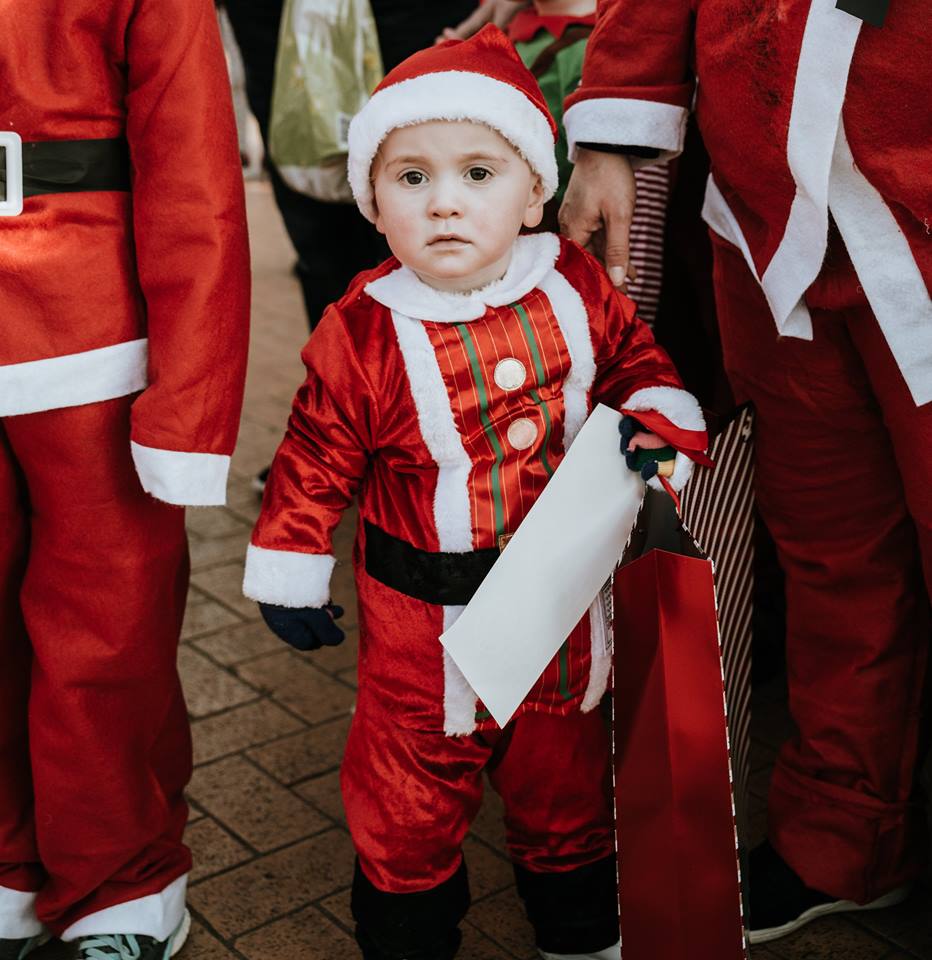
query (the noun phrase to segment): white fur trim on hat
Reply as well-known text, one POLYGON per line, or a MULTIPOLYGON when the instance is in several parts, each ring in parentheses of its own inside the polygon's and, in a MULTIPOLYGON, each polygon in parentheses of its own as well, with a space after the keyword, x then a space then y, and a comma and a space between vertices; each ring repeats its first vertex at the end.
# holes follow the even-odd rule
POLYGON ((541 178, 546 200, 551 198, 557 189, 558 178, 553 135, 548 118, 525 94, 510 84, 479 73, 464 71, 443 71, 423 74, 378 90, 351 122, 349 133, 348 177, 357 203, 362 213, 371 221, 375 220, 374 196, 370 176, 372 163, 383 140, 395 128, 436 120, 478 122, 494 128, 512 144, 541 178))

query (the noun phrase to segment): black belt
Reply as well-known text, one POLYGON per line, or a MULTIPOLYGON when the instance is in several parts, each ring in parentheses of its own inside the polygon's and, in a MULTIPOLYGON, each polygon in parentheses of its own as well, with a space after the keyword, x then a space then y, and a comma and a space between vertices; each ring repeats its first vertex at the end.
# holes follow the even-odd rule
POLYGON ((369 521, 365 521, 365 570, 372 578, 397 591, 426 602, 439 605, 464 605, 468 603, 500 554, 499 549, 484 549, 461 553, 425 551, 389 534, 369 521))
MULTIPOLYGON (((22 147, 23 181, 23 197, 29 197, 47 194, 89 191, 130 191, 130 161, 128 143, 124 137, 106 139, 23 142, 22 147)), ((0 198, 6 199, 6 177, 5 164, 0 163, 0 198)))

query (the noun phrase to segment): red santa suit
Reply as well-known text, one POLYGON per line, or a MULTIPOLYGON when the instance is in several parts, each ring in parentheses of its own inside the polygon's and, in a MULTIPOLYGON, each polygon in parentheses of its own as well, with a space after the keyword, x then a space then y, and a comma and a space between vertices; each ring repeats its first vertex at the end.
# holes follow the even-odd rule
POLYGON ((165 940, 181 920, 190 854, 180 842, 187 815, 182 793, 190 772, 190 739, 175 661, 189 568, 181 504, 221 504, 238 422, 247 345, 248 263, 241 175, 225 63, 210 0, 38 0, 27 5, 0 0, 0 119, 5 198, 0 206, 0 714, 0 939, 36 936, 43 924, 67 940, 94 933, 139 933, 165 940))
POLYGON ((866 902, 918 875, 926 854, 924 811, 912 801, 920 706, 928 649, 922 580, 932 584, 932 246, 929 242, 928 201, 931 189, 927 100, 932 74, 925 43, 932 27, 932 10, 921 0, 894 2, 882 30, 836 8, 834 0, 791 0, 778 4, 683 0, 658 5, 606 0, 590 43, 581 88, 568 99, 565 121, 571 143, 602 142, 653 147, 661 158, 678 153, 697 78, 696 109, 712 165, 704 211, 716 248, 715 282, 725 361, 736 395, 757 405, 758 502, 778 545, 787 578, 789 702, 800 733, 781 750, 771 789, 768 826, 772 843, 808 885, 838 898, 866 902))
MULTIPOLYGON (((472 561, 491 566, 501 538, 516 529, 562 459, 594 403, 661 412, 680 429, 703 430, 700 411, 627 298, 615 291, 599 265, 576 246, 549 233, 519 238, 507 275, 475 295, 447 294, 429 287, 394 259, 360 278, 328 312, 303 353, 309 377, 297 396, 289 428, 272 467, 263 507, 247 555, 245 593, 262 602, 294 607, 323 605, 330 597, 331 533, 354 496, 359 496, 360 529, 354 556, 359 604, 359 697, 342 774, 347 817, 365 875, 382 891, 411 892, 431 888, 451 876, 461 862, 461 842, 478 805, 489 748, 481 735, 497 728, 437 639, 450 626, 479 582, 462 571, 472 561)), ((611 816, 597 785, 606 769, 607 745, 598 723, 584 720, 606 689, 610 657, 603 619, 590 615, 576 628, 516 713, 564 716, 567 742, 576 741, 580 724, 589 729, 588 742, 563 755, 558 724, 547 740, 549 753, 527 753, 502 790, 513 828, 509 840, 514 860, 532 870, 569 870, 611 853, 611 816), (576 776, 592 788, 576 810, 546 802, 576 776), (548 777, 538 765, 562 761, 564 773, 548 777)), ((678 484, 688 463, 680 454, 678 484)))
MULTIPOLYGON (((480 804, 483 772, 504 800, 508 847, 539 945, 549 956, 617 950, 618 928, 607 736, 595 707, 606 689, 610 659, 605 620, 598 603, 572 632, 504 731, 498 730, 440 641, 544 488, 596 402, 644 413, 658 434, 688 431, 696 448, 705 447, 702 413, 626 297, 614 290, 600 264, 578 247, 547 232, 516 239, 504 277, 476 291, 450 294, 431 287, 395 258, 356 279, 345 296, 327 311, 303 353, 309 376, 296 397, 288 432, 274 460, 246 562, 244 592, 265 604, 318 609, 330 600, 333 530, 355 496, 361 520, 354 555, 359 611, 359 695, 342 770, 344 804, 358 859, 352 902, 365 957, 453 957, 469 896, 461 845, 480 804)), ((369 219, 376 217, 370 167, 382 141, 394 127, 442 118, 488 124, 510 142, 540 177, 545 200, 556 190, 555 125, 536 82, 501 31, 489 26, 468 42, 449 42, 417 54, 391 72, 350 127, 349 178, 359 207, 369 219)), ((671 482, 684 484, 692 462, 679 452, 671 482)))

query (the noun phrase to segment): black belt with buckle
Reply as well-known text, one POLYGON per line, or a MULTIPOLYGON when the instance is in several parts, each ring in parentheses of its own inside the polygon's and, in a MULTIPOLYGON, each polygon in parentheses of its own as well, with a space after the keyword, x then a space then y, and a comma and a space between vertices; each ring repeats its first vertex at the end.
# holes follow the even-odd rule
MULTIPOLYGON (((124 137, 103 139, 71 140, 27 142, 22 143, 23 197, 59 193, 93 191, 130 191, 130 160, 128 143, 124 137)), ((0 162, 0 199, 6 199, 6 178, 5 165, 0 162)))
POLYGON ((435 552, 422 550, 388 533, 372 523, 365 521, 365 569, 369 576, 394 590, 428 603, 439 605, 464 605, 468 603, 499 556, 501 550, 492 548, 476 550, 465 553, 435 552))

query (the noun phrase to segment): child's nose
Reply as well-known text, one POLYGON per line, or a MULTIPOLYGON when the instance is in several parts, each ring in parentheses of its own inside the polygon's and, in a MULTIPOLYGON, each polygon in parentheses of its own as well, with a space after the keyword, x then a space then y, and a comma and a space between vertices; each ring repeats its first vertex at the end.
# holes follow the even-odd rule
POLYGON ((429 204, 429 215, 435 219, 446 219, 462 215, 462 206, 459 196, 459 192, 455 186, 440 184, 432 191, 429 204))

